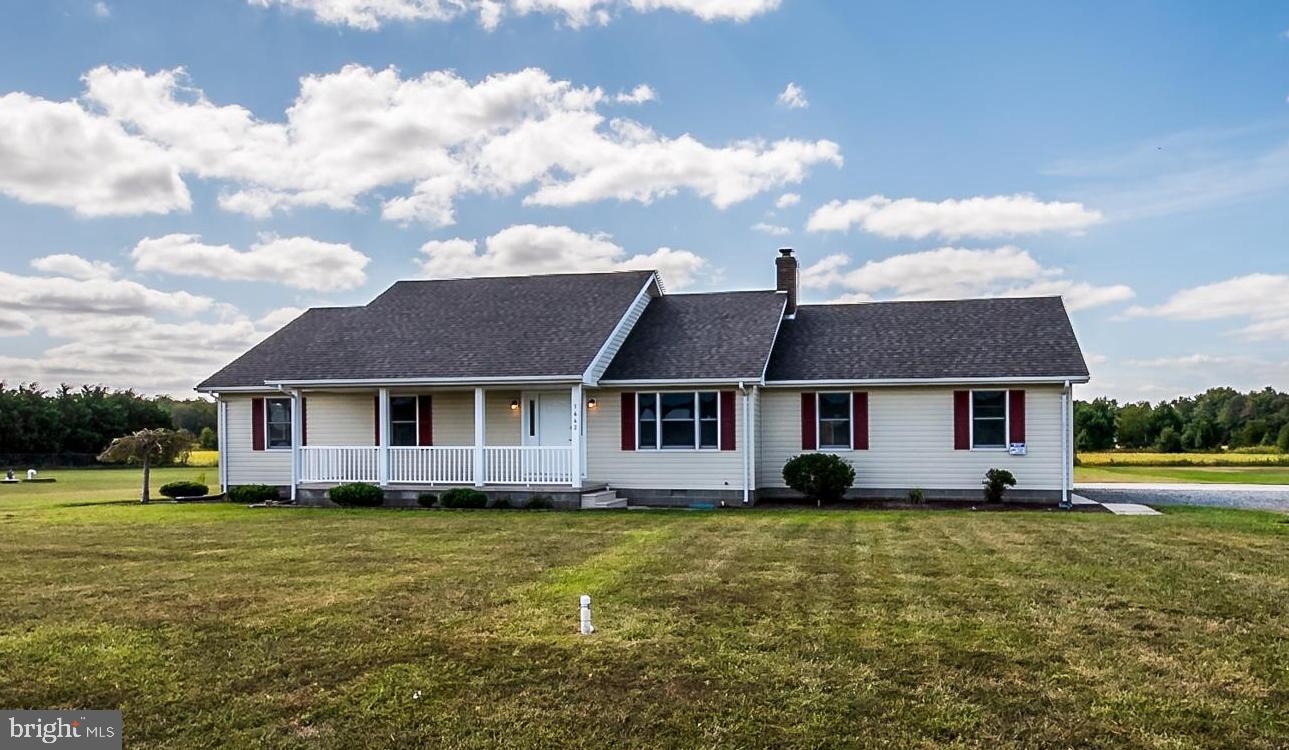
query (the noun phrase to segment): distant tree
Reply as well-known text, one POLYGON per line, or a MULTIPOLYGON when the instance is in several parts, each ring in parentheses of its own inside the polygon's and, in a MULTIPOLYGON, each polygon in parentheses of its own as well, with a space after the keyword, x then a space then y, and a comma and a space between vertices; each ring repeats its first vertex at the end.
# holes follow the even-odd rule
POLYGON ((168 413, 172 428, 186 430, 194 434, 199 434, 205 428, 217 429, 216 407, 214 402, 197 398, 185 400, 179 400, 163 397, 157 400, 157 405, 168 413))
POLYGON ((145 429, 113 440, 107 449, 100 454, 98 460, 107 463, 141 463, 143 471, 141 503, 147 504, 150 500, 150 469, 153 464, 173 463, 189 451, 193 442, 192 434, 184 430, 156 429, 145 429))
POLYGON ((218 436, 215 430, 208 426, 201 428, 198 443, 201 449, 206 450, 218 450, 218 436))
POLYGON ((1074 412, 1074 428, 1077 449, 1081 451, 1093 451, 1110 450, 1115 447, 1116 427, 1118 406, 1115 401, 1103 398, 1099 398, 1091 402, 1076 402, 1074 412))
POLYGON ((1160 433, 1154 447, 1158 452, 1167 453, 1174 453, 1181 452, 1183 448, 1181 436, 1171 425, 1164 427, 1160 433))
POLYGON ((1149 447, 1155 442, 1158 433, 1154 428, 1154 410, 1150 403, 1142 402, 1127 404, 1119 408, 1117 423, 1117 443, 1120 447, 1137 449, 1149 447))
POLYGON ((1289 422, 1283 426, 1279 432, 1277 442, 1277 447, 1282 451, 1289 453, 1289 422))

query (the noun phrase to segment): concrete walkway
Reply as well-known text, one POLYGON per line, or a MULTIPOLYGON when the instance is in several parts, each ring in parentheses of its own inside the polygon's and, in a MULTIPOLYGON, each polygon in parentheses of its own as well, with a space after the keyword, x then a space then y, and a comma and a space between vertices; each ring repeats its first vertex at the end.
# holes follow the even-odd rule
POLYGON ((1137 483, 1080 483, 1074 488, 1078 494, 1100 503, 1126 503, 1156 505, 1196 505, 1231 508, 1267 510, 1289 512, 1289 485, 1227 484, 1137 483))
POLYGON ((1160 512, 1148 506, 1134 503, 1100 503, 1078 494, 1071 494, 1071 501, 1074 506, 1099 506, 1113 514, 1120 515, 1162 515, 1160 512))

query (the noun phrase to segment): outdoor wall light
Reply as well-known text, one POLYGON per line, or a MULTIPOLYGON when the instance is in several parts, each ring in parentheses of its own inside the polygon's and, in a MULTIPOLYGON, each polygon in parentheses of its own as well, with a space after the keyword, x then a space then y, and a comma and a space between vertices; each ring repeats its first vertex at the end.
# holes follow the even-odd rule
POLYGON ((510 409, 513 411, 517 411, 519 408, 519 400, 512 400, 510 403, 510 409))
POLYGON ((597 405, 597 402, 595 398, 590 398, 587 403, 587 407, 590 409, 595 409, 597 405))

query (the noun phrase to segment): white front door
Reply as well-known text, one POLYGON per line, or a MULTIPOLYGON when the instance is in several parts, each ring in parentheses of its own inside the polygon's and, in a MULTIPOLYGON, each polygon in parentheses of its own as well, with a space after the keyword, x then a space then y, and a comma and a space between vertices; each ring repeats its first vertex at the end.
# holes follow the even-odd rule
POLYGON ((553 447, 565 447, 571 445, 571 397, 568 392, 550 391, 536 391, 523 394, 523 444, 553 447))

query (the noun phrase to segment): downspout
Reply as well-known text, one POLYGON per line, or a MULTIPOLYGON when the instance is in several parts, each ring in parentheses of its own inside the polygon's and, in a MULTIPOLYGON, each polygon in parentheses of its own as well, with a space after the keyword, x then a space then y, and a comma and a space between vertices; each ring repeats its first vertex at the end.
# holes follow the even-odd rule
POLYGON ((1071 434, 1072 430, 1071 412, 1072 396, 1072 386, 1070 381, 1066 379, 1062 392, 1061 437, 1062 459, 1062 483, 1060 508, 1068 510, 1072 508, 1070 493, 1070 488, 1072 476, 1072 463, 1073 459, 1071 434))
POLYGON ((743 428, 742 451, 742 502, 745 506, 750 504, 750 488, 749 484, 750 464, 750 451, 748 426, 749 418, 749 398, 748 391, 743 381, 739 381, 738 386, 742 395, 742 422, 743 428))

